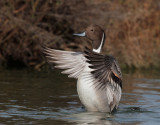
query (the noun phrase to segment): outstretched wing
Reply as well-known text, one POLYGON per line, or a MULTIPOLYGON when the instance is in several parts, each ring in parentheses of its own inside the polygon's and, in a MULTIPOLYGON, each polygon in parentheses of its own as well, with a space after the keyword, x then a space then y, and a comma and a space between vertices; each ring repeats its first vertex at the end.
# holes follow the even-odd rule
POLYGON ((122 76, 121 71, 114 57, 110 56, 105 56, 94 52, 88 49, 86 49, 85 52, 85 57, 88 59, 87 62, 92 65, 90 66, 88 66, 92 69, 95 69, 91 72, 95 78, 95 79, 99 79, 98 80, 101 85, 100 87, 105 87, 108 82, 112 82, 110 81, 112 80, 121 87, 122 87, 122 76))
POLYGON ((66 51, 58 50, 47 48, 46 49, 45 47, 44 52, 46 54, 46 58, 47 57, 49 62, 57 64, 55 67, 61 69, 66 69, 61 73, 68 74, 70 75, 68 77, 74 78, 78 78, 82 72, 85 66, 86 60, 86 59, 82 53, 80 52, 74 52, 66 51))

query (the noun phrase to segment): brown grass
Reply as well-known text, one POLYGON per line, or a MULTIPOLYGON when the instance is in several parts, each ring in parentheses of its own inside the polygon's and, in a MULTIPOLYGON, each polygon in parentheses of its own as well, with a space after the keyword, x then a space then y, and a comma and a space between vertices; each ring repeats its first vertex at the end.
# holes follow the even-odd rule
POLYGON ((153 66, 160 67, 160 21, 160 4, 159 0, 117 0, 75 0, 45 0, 47 1, 39 0, 8 0, 0 2, 1 7, 0 10, 0 59, 3 64, 10 66, 21 66, 34 67, 39 69, 44 63, 44 58, 42 52, 42 45, 49 46, 55 48, 69 50, 74 50, 78 51, 84 47, 85 42, 82 42, 83 38, 74 38, 71 34, 75 32, 82 32, 88 25, 92 23, 100 25, 106 30, 107 36, 105 47, 103 52, 111 54, 117 57, 122 67, 134 67, 138 68, 143 67, 147 68, 153 66))
MULTIPOLYGON (((118 20, 114 20, 110 26, 108 34, 108 41, 110 46, 109 51, 114 55, 119 56, 120 59, 124 66, 132 67, 133 66, 137 68, 143 67, 148 68, 146 67, 154 66, 159 67, 160 65, 160 61, 159 57, 160 53, 160 14, 159 9, 155 7, 156 2, 154 3, 148 0, 148 1, 144 2, 139 5, 133 7, 133 9, 129 8, 127 13, 125 11, 125 15, 122 21, 118 22, 118 20)), ((128 2, 127 5, 129 4, 128 2)), ((133 5, 135 4, 130 4, 133 5)))

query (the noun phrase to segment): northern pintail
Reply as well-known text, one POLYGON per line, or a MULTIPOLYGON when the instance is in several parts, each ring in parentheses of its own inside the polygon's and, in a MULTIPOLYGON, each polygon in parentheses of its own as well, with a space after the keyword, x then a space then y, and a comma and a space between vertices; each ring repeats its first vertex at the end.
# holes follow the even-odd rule
POLYGON ((86 48, 84 52, 75 52, 58 50, 47 48, 43 49, 49 62, 57 64, 55 67, 61 69, 65 69, 62 73, 70 75, 68 77, 79 79, 77 81, 77 91, 80 99, 82 103, 85 107, 87 111, 113 112, 113 109, 118 109, 119 102, 121 98, 122 88, 122 74, 119 66, 117 62, 113 56, 100 54, 105 41, 105 33, 101 28, 100 26, 96 25, 91 25, 87 27, 85 32, 78 34, 73 34, 73 35, 86 37, 87 38, 92 41, 92 49, 90 49, 86 48))

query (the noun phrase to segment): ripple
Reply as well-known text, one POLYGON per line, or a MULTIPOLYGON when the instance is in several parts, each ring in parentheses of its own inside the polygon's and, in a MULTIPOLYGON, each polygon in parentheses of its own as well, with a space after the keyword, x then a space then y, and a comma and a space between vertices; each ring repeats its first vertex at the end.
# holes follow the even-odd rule
POLYGON ((160 107, 159 109, 160 101, 160 79, 144 78, 132 78, 131 74, 128 78, 122 78, 124 79, 128 79, 127 83, 124 84, 124 87, 121 101, 118 110, 112 114, 108 113, 88 112, 83 108, 81 108, 81 104, 77 94, 76 89, 75 81, 69 80, 64 77, 60 77, 56 73, 50 74, 36 72, 32 73, 18 71, 10 72, 5 71, 10 75, 5 75, 4 72, 0 74, 4 77, 0 77, 0 85, 1 89, 0 94, 0 120, 2 124, 47 124, 47 123, 59 125, 62 124, 75 124, 80 125, 89 124, 93 124, 97 125, 102 124, 106 125, 133 124, 140 124, 144 125, 155 124, 159 124, 160 120, 159 118, 160 114, 160 107), (19 73, 23 76, 19 77, 18 73, 19 73))

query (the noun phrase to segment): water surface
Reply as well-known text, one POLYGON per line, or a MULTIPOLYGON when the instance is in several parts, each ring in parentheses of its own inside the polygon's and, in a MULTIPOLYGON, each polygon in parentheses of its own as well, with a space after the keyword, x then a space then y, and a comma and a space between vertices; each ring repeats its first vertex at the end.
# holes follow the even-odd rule
POLYGON ((81 106, 76 90, 76 80, 72 79, 68 79, 65 75, 61 75, 59 71, 55 70, 51 71, 45 71, 37 72, 39 71, 17 70, 7 70, 1 69, 0 72, 0 124, 12 125, 31 124, 45 125, 50 124, 57 125, 78 124, 76 125, 92 124, 97 125, 101 124, 112 125, 148 125, 158 125, 160 122, 160 75, 149 71, 145 76, 143 73, 128 74, 124 74, 123 80, 124 78, 123 92, 122 99, 118 111, 112 114, 101 113, 95 112, 86 112, 81 106))

